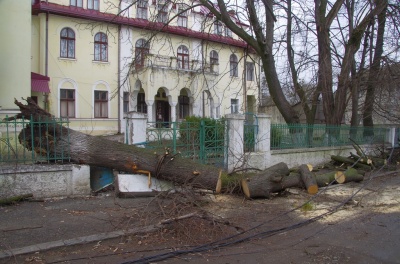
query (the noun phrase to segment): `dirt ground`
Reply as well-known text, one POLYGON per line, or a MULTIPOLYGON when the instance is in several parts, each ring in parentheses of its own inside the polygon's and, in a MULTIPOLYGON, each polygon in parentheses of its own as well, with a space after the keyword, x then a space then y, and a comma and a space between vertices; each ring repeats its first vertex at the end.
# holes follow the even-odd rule
MULTIPOLYGON (((113 239, 99 241, 82 245, 68 246, 5 259, 0 259, 0 263, 225 263, 389 263, 400 263, 400 172, 393 173, 373 174, 360 183, 350 183, 322 188, 316 196, 310 196, 304 190, 290 189, 270 199, 246 200, 243 196, 181 193, 170 194, 157 197, 134 199, 122 199, 114 198, 108 207, 110 218, 102 224, 108 228, 115 229, 128 228, 134 226, 154 226, 151 232, 144 232, 113 239)), ((76 229, 81 228, 82 235, 90 227, 76 222, 76 229)), ((70 221, 74 221, 73 214, 84 214, 85 210, 68 210, 73 212, 70 221)), ((106 210, 99 206, 98 213, 106 210)), ((51 232, 57 233, 57 226, 51 232)))

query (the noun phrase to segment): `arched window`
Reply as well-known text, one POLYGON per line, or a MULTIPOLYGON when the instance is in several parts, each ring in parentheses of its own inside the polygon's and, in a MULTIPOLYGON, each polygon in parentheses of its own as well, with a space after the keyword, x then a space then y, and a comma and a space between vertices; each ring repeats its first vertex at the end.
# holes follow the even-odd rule
POLYGON ((233 53, 230 57, 230 76, 234 77, 238 77, 238 60, 236 55, 234 54, 233 53))
POLYGON ((64 28, 61 30, 60 37, 60 57, 63 58, 75 58, 75 35, 74 31, 70 28, 64 28))
POLYGON ((222 35, 223 29, 223 25, 221 21, 217 20, 215 21, 214 22, 214 34, 221 35, 222 35))
POLYGON ((189 52, 187 47, 183 45, 182 45, 178 47, 177 54, 178 68, 185 69, 189 69, 189 52))
POLYGON ((107 35, 103 33, 100 32, 96 34, 94 38, 94 60, 97 61, 108 61, 108 46, 107 35))
POLYGON ((218 54, 215 50, 212 50, 210 53, 210 68, 211 72, 217 72, 217 67, 219 63, 219 59, 218 54))
POLYGON ((149 42, 144 39, 140 39, 136 42, 135 47, 135 64, 137 68, 140 67, 138 68, 145 66, 145 60, 148 53, 149 55, 149 42))

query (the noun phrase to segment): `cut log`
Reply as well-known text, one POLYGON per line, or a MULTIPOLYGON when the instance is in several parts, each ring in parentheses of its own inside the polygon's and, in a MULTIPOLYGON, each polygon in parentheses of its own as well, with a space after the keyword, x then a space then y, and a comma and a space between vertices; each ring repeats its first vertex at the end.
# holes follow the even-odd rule
POLYGON ((305 164, 304 164, 299 167, 300 176, 305 186, 308 193, 311 194, 316 194, 318 191, 318 185, 314 175, 311 171, 310 173, 309 167, 305 164))
MULTIPOLYGON (((43 154, 42 146, 49 141, 50 147, 47 148, 53 153, 47 153, 53 156, 69 155, 72 162, 89 165, 105 167, 130 173, 148 174, 152 177, 169 181, 179 185, 188 185, 195 188, 206 189, 215 191, 220 177, 227 176, 224 172, 220 173, 220 169, 213 166, 203 165, 189 159, 182 158, 179 156, 173 156, 167 152, 156 154, 151 150, 108 140, 102 137, 92 136, 49 122, 45 127, 33 127, 32 132, 30 125, 20 131, 19 138, 21 144, 39 154, 43 154), (46 143, 39 142, 39 139, 45 140, 46 143)), ((16 100, 15 103, 20 109, 21 113, 13 117, 8 118, 7 120, 21 119, 30 119, 31 116, 34 122, 52 120, 53 116, 38 106, 29 96, 26 101, 27 106, 16 100)))
POLYGON ((351 165, 355 164, 354 165, 354 166, 361 169, 365 171, 370 171, 371 169, 372 168, 368 165, 363 164, 352 159, 340 156, 333 155, 332 154, 331 159, 338 162, 345 163, 351 165))
POLYGON ((241 185, 243 192, 247 198, 269 198, 272 193, 278 192, 291 187, 297 187, 301 184, 297 175, 293 177, 288 176, 290 172, 288 166, 282 162, 270 167, 265 170, 250 177, 245 178, 241 180, 241 185))
POLYGON ((351 181, 357 182, 362 181, 364 177, 362 176, 364 175, 359 174, 357 170, 353 168, 348 168, 346 171, 342 172, 336 172, 335 174, 335 178, 336 182, 340 183, 340 184, 348 182, 353 182, 351 181))
POLYGON ((332 171, 332 172, 325 173, 323 174, 315 175, 316 180, 317 184, 319 187, 323 187, 328 185, 334 182, 335 180, 335 174, 337 173, 336 171, 332 171))

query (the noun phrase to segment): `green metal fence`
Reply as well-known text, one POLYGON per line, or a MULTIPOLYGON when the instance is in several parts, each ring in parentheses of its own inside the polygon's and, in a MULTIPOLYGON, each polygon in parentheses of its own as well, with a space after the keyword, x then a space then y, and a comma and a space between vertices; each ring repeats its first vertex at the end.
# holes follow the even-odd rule
POLYGON ((352 127, 344 125, 340 126, 312 125, 300 124, 271 124, 271 149, 284 149, 307 148, 350 145, 354 142, 358 144, 378 144, 388 142, 390 129, 389 128, 379 127, 368 128, 364 127, 352 127))
POLYGON ((60 126, 64 126, 68 127, 69 121, 66 119, 50 119, 35 121, 31 118, 30 120, 21 119, 9 121, 4 121, 0 120, 0 164, 13 164, 20 163, 27 164, 41 162, 66 161, 70 161, 69 148, 69 135, 61 135, 65 141, 66 138, 68 142, 63 142, 63 144, 58 144, 58 136, 56 136, 56 131, 61 134, 63 130, 57 129, 60 126), (32 145, 35 151, 32 151, 32 145))
POLYGON ((245 113, 245 117, 246 117, 244 124, 244 151, 247 152, 254 152, 255 150, 256 140, 259 128, 258 125, 258 119, 256 115, 252 113, 245 113))
POLYGON ((162 151, 166 148, 169 148, 173 154, 177 154, 200 162, 204 164, 212 164, 222 168, 224 164, 224 156, 226 145, 226 135, 225 130, 226 124, 224 120, 202 120, 198 122, 170 122, 166 123, 158 122, 148 122, 147 133, 147 140, 144 145, 148 148, 152 148, 156 151, 162 151))

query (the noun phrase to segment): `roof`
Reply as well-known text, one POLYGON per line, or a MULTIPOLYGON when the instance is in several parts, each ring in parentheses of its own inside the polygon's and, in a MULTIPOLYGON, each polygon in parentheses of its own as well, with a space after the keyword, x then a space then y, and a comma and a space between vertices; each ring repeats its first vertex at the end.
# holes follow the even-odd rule
POLYGON ((229 45, 243 48, 247 48, 247 43, 241 40, 237 40, 232 38, 204 32, 195 31, 188 28, 166 25, 162 23, 154 22, 143 19, 135 18, 130 18, 108 13, 103 13, 96 10, 91 10, 70 6, 66 6, 42 1, 35 3, 32 7, 32 14, 46 13, 77 18, 109 23, 119 25, 131 26, 136 28, 159 31, 166 33, 200 39, 229 45))
POLYGON ((50 93, 49 85, 48 83, 50 80, 50 78, 46 76, 32 72, 31 73, 31 91, 36 92, 50 93))

